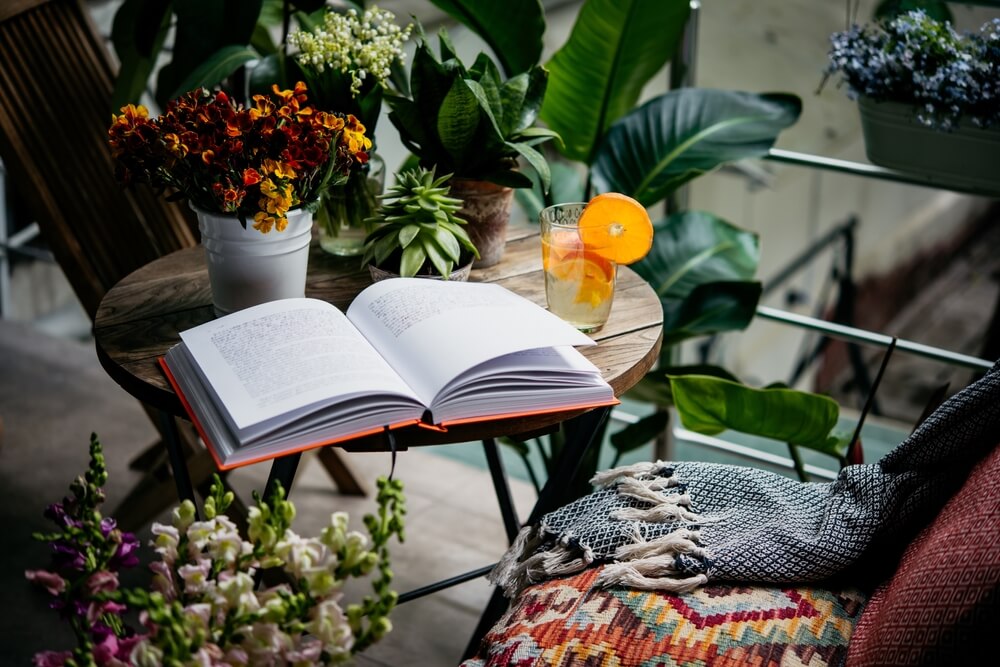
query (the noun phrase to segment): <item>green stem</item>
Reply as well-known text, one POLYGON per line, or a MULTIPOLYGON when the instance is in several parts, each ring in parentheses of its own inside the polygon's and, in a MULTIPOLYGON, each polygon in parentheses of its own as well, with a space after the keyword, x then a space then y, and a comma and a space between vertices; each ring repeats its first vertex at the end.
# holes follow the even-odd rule
POLYGON ((807 474, 797 446, 791 443, 787 443, 790 455, 792 459, 795 471, 801 482, 808 482, 809 479, 807 474))

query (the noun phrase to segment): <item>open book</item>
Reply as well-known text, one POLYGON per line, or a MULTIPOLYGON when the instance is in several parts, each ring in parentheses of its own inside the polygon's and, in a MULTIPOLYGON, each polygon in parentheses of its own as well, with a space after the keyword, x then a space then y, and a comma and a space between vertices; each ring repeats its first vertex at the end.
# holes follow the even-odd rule
POLYGON ((169 350, 160 363, 221 470, 394 428, 418 424, 444 426, 466 422, 616 404, 612 389, 602 378, 599 370, 572 347, 595 342, 547 311, 498 285, 394 278, 373 284, 358 295, 345 314, 328 303, 312 299, 286 299, 248 308, 180 333, 182 342, 169 350))

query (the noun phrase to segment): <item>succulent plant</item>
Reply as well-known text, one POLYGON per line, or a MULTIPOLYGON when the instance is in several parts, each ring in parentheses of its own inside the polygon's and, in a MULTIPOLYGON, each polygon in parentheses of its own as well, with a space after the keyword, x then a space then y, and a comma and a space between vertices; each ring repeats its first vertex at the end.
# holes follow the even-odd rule
POLYGON ((446 278, 462 260, 480 256, 463 226, 467 222, 454 214, 462 207, 463 201, 449 196, 450 186, 446 185, 452 174, 436 177, 434 169, 428 170, 417 167, 399 173, 396 184, 387 191, 377 215, 369 220, 379 225, 366 238, 362 261, 383 268, 393 267, 398 260, 399 275, 406 277, 435 272, 446 278))

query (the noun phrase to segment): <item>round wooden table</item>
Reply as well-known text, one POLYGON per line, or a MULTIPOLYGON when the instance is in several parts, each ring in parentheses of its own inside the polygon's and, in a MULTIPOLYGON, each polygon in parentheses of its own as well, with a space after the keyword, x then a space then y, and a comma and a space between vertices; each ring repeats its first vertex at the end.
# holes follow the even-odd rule
MULTIPOLYGON (((94 332, 98 356, 106 372, 136 399, 171 414, 184 416, 182 405, 157 364, 157 359, 180 340, 178 333, 214 318, 212 302, 203 248, 193 247, 164 256, 127 276, 105 295, 95 317, 94 332)), ((627 267, 620 267, 613 307, 606 327, 592 336, 599 345, 580 350, 599 368, 618 396, 638 382, 658 356, 662 335, 662 310, 656 294, 648 284, 627 267)), ((540 246, 536 227, 511 227, 504 259, 496 266, 472 271, 470 281, 495 282, 543 306, 545 302, 540 246)), ((360 270, 358 258, 335 258, 324 253, 312 243, 306 295, 330 302, 345 311, 357 293, 371 283, 366 271, 360 270)), ((415 427, 395 432, 400 447, 470 441, 506 435, 545 431, 579 412, 569 412, 466 425, 441 433, 415 427)), ((346 443, 345 450, 384 450, 381 436, 346 443)))

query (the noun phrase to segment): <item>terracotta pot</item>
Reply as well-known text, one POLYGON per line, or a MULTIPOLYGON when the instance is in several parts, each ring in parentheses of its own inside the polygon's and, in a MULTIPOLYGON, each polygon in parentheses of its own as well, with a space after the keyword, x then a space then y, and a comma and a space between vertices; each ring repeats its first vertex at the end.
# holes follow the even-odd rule
POLYGON ((513 189, 488 182, 461 178, 452 178, 450 196, 463 200, 464 204, 457 216, 468 221, 467 230, 470 237, 480 254, 480 258, 474 261, 473 266, 477 268, 489 267, 498 263, 502 258, 506 241, 506 233, 513 196, 513 189))
MULTIPOLYGON (((400 274, 382 269, 372 264, 368 264, 369 272, 373 282, 377 282, 385 279, 401 277, 400 274)), ((448 280, 463 282, 467 281, 471 271, 472 264, 471 262, 461 267, 457 268, 449 274, 448 280)), ((439 275, 419 275, 414 277, 436 280, 443 280, 444 278, 439 275)))

